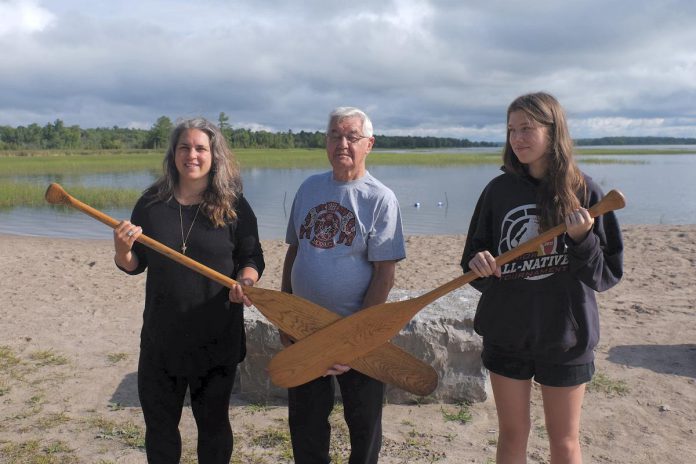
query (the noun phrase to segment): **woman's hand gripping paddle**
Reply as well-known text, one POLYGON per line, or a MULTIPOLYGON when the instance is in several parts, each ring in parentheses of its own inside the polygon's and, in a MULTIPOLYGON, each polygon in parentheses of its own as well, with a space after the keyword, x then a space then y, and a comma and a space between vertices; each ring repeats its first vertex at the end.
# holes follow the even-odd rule
MULTIPOLYGON (((338 315, 316 304, 291 294, 257 287, 244 286, 244 291, 256 307, 269 321, 295 339, 299 340, 341 319, 338 315)), ((378 349, 352 360, 352 367, 361 372, 380 381, 394 385, 416 395, 425 396, 429 394, 436 388, 438 380, 437 375, 433 368, 390 343, 383 343, 378 349)), ((142 244, 199 273, 229 288, 238 282, 178 252, 141 233, 138 239, 142 244)), ((47 189, 45 197, 49 203, 68 205, 113 228, 118 227, 118 221, 80 201, 69 195, 60 185, 53 183, 47 189)))
MULTIPOLYGON (((383 344, 398 333, 415 314, 432 302, 450 292, 476 279, 477 275, 471 271, 433 290, 418 297, 402 301, 385 303, 372 306, 340 320, 284 349, 273 357, 267 368, 272 380, 278 386, 292 387, 306 383, 324 374, 330 366, 335 364, 354 365, 354 360, 383 344)), ((500 255, 495 260, 499 267, 515 259, 524 254, 536 251, 540 245, 565 232, 566 228, 565 224, 560 224, 500 255)), ((624 196, 618 191, 612 190, 601 200, 588 210, 593 218, 611 211, 623 208, 625 204, 624 196)))

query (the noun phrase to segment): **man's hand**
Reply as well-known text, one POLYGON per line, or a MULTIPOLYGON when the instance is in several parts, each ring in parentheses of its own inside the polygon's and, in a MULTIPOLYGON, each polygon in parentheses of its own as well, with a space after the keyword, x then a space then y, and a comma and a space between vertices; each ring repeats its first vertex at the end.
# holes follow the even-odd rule
POLYGON ((334 364, 331 368, 329 368, 325 374, 323 376, 335 375, 339 375, 343 374, 347 372, 352 368, 348 367, 350 366, 338 364, 334 364))

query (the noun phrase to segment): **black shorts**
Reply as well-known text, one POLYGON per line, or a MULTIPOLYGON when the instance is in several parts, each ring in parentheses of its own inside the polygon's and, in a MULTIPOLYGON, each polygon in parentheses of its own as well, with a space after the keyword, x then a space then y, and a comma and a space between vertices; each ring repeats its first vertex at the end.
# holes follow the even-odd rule
POLYGON ((594 362, 577 365, 562 365, 542 362, 489 352, 484 350, 481 356, 483 364, 490 372, 506 377, 519 380, 533 379, 541 385, 553 387, 567 387, 580 385, 590 381, 595 371, 594 362))

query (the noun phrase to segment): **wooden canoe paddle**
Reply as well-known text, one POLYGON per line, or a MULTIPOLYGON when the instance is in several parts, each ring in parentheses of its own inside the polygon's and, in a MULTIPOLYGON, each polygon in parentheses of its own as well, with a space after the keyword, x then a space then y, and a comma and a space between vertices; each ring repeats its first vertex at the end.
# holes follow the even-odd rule
MULTIPOLYGON (((355 358, 363 355, 396 335, 415 314, 432 302, 452 291, 478 278, 472 270, 463 275, 429 292, 411 299, 374 305, 342 319, 286 348, 274 356, 268 366, 268 370, 273 382, 278 386, 292 387, 306 383, 322 375, 334 364, 352 365, 355 358)), ((525 254, 537 251, 539 246, 566 231, 566 224, 560 224, 494 258, 499 267, 525 254)), ((619 191, 611 190, 605 197, 588 210, 592 218, 625 207, 625 198, 619 191)))
MULTIPOLYGON (((257 309, 272 323, 295 339, 299 340, 342 318, 327 309, 295 295, 278 291, 255 287, 244 286, 244 291, 257 309)), ((379 348, 353 360, 352 365, 356 370, 383 382, 393 385, 420 396, 427 396, 436 388, 438 380, 436 371, 429 365, 419 360, 391 343, 383 343, 379 348)), ((178 252, 141 233, 138 239, 142 244, 199 273, 228 288, 238 282, 178 252)), ((49 203, 71 206, 114 229, 120 222, 69 195, 59 184, 53 183, 46 190, 45 198, 49 203)))

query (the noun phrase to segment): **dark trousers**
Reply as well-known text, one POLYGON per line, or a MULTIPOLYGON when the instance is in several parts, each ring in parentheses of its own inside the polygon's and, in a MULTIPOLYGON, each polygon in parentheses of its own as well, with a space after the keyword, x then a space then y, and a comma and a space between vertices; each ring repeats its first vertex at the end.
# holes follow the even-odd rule
MULTIPOLYGON (((326 464, 330 462, 329 454, 331 429, 328 419, 333 408, 335 388, 332 376, 326 376, 288 390, 289 421, 295 464, 326 464)), ((377 464, 382 441, 382 407, 384 392, 384 384, 354 370, 351 370, 344 374, 336 376, 343 400, 344 416, 349 430, 351 446, 349 464, 377 464)))
POLYGON ((145 445, 148 464, 172 464, 179 463, 181 454, 181 438, 178 427, 181 417, 187 386, 190 391, 192 412, 196 422, 198 431, 197 451, 199 464, 228 464, 231 458, 233 446, 233 437, 229 419, 229 403, 237 365, 216 367, 197 376, 173 376, 141 353, 138 370, 138 391, 146 427, 145 445))

